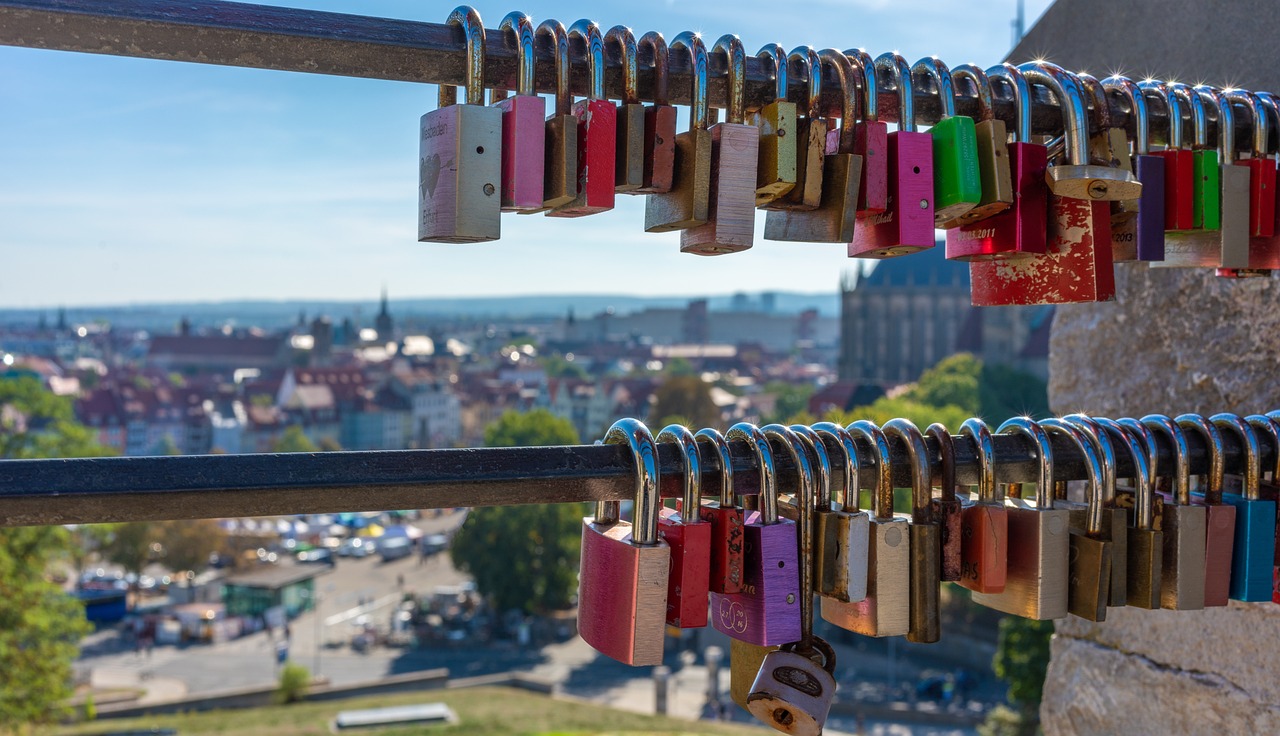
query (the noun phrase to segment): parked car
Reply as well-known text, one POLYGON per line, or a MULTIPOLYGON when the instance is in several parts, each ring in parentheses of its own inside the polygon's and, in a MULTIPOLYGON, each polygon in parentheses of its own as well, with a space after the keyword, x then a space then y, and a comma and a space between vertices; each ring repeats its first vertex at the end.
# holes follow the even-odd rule
POLYGON ((376 551, 376 544, 369 538, 356 537, 350 539, 344 540, 338 548, 338 556, 361 558, 374 554, 376 551))
POLYGON ((421 540, 422 550, 422 554, 428 556, 436 554, 443 551, 448 547, 449 541, 448 535, 440 534, 433 534, 425 537, 421 540))
POLYGON ((389 539, 383 537, 378 546, 378 550, 384 562, 393 560, 408 556, 413 552, 413 540, 406 536, 396 536, 389 539))
POLYGON ((297 554, 296 558, 299 563, 320 563, 333 565, 337 562, 331 550, 323 548, 317 548, 303 551, 297 554))

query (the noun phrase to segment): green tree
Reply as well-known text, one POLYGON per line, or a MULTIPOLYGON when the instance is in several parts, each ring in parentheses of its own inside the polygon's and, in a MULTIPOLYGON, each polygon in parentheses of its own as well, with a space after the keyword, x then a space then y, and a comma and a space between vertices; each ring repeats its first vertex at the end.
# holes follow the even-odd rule
POLYGON ((588 371, 579 363, 568 360, 564 357, 555 354, 542 357, 538 360, 549 378, 585 380, 590 378, 588 371))
POLYGON ((149 451, 148 454, 154 456, 175 456, 183 454, 170 434, 164 434, 149 451))
POLYGON ((946 358, 922 374, 914 387, 907 392, 907 397, 913 401, 932 406, 955 406, 972 415, 980 412, 979 385, 983 363, 969 353, 960 353, 946 358))
POLYGON ((279 681, 276 698, 279 703, 284 704, 299 702, 305 699, 311 683, 311 674, 305 666, 291 662, 287 662, 279 673, 279 681))
POLYGON ((935 422, 941 422, 952 431, 958 431, 960 426, 972 413, 954 405, 938 406, 926 404, 913 400, 904 396, 891 398, 883 397, 869 405, 855 408, 847 412, 834 411, 828 412, 824 419, 844 424, 860 419, 869 420, 880 426, 892 418, 907 418, 922 429, 935 422))
MULTIPOLYGON (((123 522, 103 526, 105 530, 105 540, 102 545, 101 552, 105 559, 120 566, 125 572, 135 576, 139 575, 158 550, 157 527, 153 522, 123 522)), ((130 589, 136 599, 136 578, 130 589)))
POLYGON ((1009 685, 1007 699, 1020 718, 1021 724, 1017 732, 1022 736, 1029 736, 1035 733, 1038 723, 1037 715, 1042 697, 1044 682, 1050 657, 1050 642, 1054 629, 1053 621, 1037 621, 1014 616, 1007 616, 1001 620, 996 654, 993 660, 993 669, 996 675, 1009 685))
POLYGON ((194 520, 175 520, 160 522, 156 527, 155 537, 161 548, 160 554, 166 567, 176 573, 201 570, 207 565, 210 554, 221 549, 227 536, 225 530, 212 519, 196 519, 194 520))
MULTIPOLYGON (((568 608, 575 591, 581 528, 584 506, 579 504, 486 507, 473 509, 451 545, 451 557, 458 568, 472 575, 480 593, 490 599, 498 611, 516 609, 530 614, 568 608)), ((536 410, 528 413, 507 412, 485 429, 486 445, 493 447, 511 447, 577 444, 578 438, 571 423, 544 410, 536 410)))
POLYGON ((299 425, 290 425, 278 439, 271 445, 271 451, 275 453, 310 453, 319 452, 320 448, 307 436, 299 425))
POLYGON ((46 573, 50 566, 65 557, 69 548, 68 534, 62 527, 19 527, 0 529, 0 639, 0 732, 15 732, 33 725, 53 722, 65 712, 62 705, 71 695, 71 663, 77 653, 79 639, 91 630, 80 604, 49 580, 46 573))
POLYGON ((721 413, 711 397, 709 385, 697 375, 673 375, 664 380, 655 391, 655 401, 650 413, 651 424, 657 428, 678 419, 682 423, 694 429, 702 427, 718 427, 721 423, 721 413))
POLYGON ((116 453, 97 443, 91 430, 75 420, 71 400, 46 390, 37 378, 25 376, 17 378, 0 378, 0 408, 9 406, 25 418, 25 430, 20 431, 18 420, 0 418, 0 457, 14 459, 105 456, 116 453))
POLYGON ((795 423, 801 414, 807 413, 809 399, 813 396, 815 389, 811 384, 794 384, 781 381, 772 381, 765 384, 763 388, 764 393, 775 395, 775 407, 773 413, 762 419, 766 423, 795 423))

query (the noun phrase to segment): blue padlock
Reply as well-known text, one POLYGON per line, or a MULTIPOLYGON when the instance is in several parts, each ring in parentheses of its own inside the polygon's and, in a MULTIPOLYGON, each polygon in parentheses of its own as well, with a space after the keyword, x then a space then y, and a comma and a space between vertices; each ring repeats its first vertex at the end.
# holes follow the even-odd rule
POLYGON ((1239 437, 1246 456, 1241 493, 1223 493, 1223 501, 1236 507, 1236 522, 1229 598, 1244 601, 1268 601, 1272 599, 1276 525, 1276 502, 1262 499, 1259 486, 1260 466, 1260 448, 1255 430, 1244 420, 1235 414, 1221 413, 1209 418, 1220 429, 1232 431, 1239 437))

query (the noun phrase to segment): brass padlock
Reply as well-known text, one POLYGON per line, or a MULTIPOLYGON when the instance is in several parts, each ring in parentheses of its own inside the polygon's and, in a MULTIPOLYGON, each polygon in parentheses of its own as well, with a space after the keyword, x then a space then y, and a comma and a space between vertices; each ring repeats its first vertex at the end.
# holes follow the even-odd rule
POLYGON ((635 193, 644 186, 646 109, 639 98, 637 81, 638 71, 638 46, 633 33, 628 26, 616 25, 608 30, 604 37, 606 49, 612 42, 617 45, 622 63, 623 89, 622 103, 617 110, 616 138, 615 191, 621 193, 635 193))
POLYGON ((755 194, 756 206, 763 206, 788 193, 796 184, 797 136, 797 105, 788 100, 787 54, 777 43, 767 43, 757 53, 757 58, 771 61, 774 69, 776 98, 751 115, 751 122, 760 129, 759 161, 755 194))
MULTIPOLYGON (((1097 126, 1099 132, 1090 136, 1090 162, 1126 171, 1133 171, 1129 142, 1125 130, 1114 126, 1105 85, 1095 77, 1086 73, 1077 73, 1076 76, 1092 101, 1091 123, 1097 126)), ((1113 230, 1119 229, 1131 233, 1139 208, 1139 199, 1111 201, 1110 218, 1113 230)))
MULTIPOLYGON (((1112 566, 1112 574, 1109 581, 1108 607, 1122 607, 1128 605, 1128 511, 1117 502, 1116 481, 1116 459, 1115 446, 1101 425, 1085 414, 1070 414, 1063 419, 1080 430, 1099 455, 1102 468, 1100 480, 1100 502, 1103 509, 1101 533, 1103 539, 1110 543, 1112 566)), ((1076 529, 1087 528, 1090 504, 1069 503, 1064 506, 1071 510, 1071 526, 1076 529)))
POLYGON ((818 595, 848 602, 855 602, 865 599, 867 592, 868 549, 870 534, 870 516, 858 508, 858 470, 857 447, 848 430, 833 422, 820 422, 813 425, 813 429, 822 439, 834 441, 840 448, 838 454, 843 460, 842 493, 839 509, 832 505, 834 493, 828 488, 828 496, 824 499, 819 495, 815 526, 816 545, 815 554, 815 584, 818 595))
POLYGON ((578 193, 577 163, 578 159, 578 123, 572 112, 572 96, 570 82, 569 42, 566 28, 556 19, 548 19, 540 23, 535 32, 535 42, 548 35, 552 46, 555 63, 556 89, 554 97, 554 112, 546 121, 543 209, 522 210, 521 214, 544 212, 567 204, 575 199, 578 193))
POLYGON ((979 116, 975 123, 978 162, 981 181, 981 199, 975 207, 954 220, 942 223, 940 228, 949 229, 978 222, 1009 209, 1014 201, 1014 188, 1008 148, 1008 133, 1005 121, 994 116, 993 95, 989 79, 983 70, 972 64, 961 64, 951 69, 951 77, 957 83, 967 80, 974 88, 979 104, 979 116))
POLYGON ((1120 575, 1113 574, 1112 561, 1112 543, 1104 535, 1104 507, 1102 501, 1102 491, 1105 461, 1099 451, 1099 444, 1076 423, 1050 417, 1039 422, 1046 432, 1062 434, 1071 440, 1084 458, 1088 479, 1086 487, 1087 511, 1083 514, 1072 518, 1070 530, 1070 569, 1068 581, 1068 611, 1073 615, 1096 622, 1105 620, 1111 581, 1120 575))
POLYGON ((779 646, 760 646, 734 638, 730 638, 730 694, 732 701, 745 710, 748 710, 748 699, 765 657, 770 653, 778 650, 779 646))
POLYGON ((826 149, 829 126, 823 115, 821 103, 821 62, 816 51, 811 46, 799 46, 790 51, 787 58, 788 67, 797 63, 803 68, 807 92, 805 114, 796 118, 796 184, 786 193, 761 206, 765 210, 781 209, 808 210, 817 208, 821 203, 823 188, 823 159, 826 149))
POLYGON ((670 42, 669 51, 687 50, 691 58, 692 82, 690 129, 676 136, 675 169, 671 188, 669 192, 649 194, 646 201, 645 232, 668 232, 700 226, 707 222, 710 201, 712 142, 708 126, 708 61, 706 48, 698 34, 685 30, 670 42))
POLYGON ((922 434, 915 424, 906 419, 895 418, 884 424, 883 431, 888 437, 898 439, 904 445, 911 464, 912 510, 910 528, 910 624, 906 639, 916 643, 934 643, 940 639, 941 532, 937 520, 933 517, 931 500, 931 471, 927 447, 922 434))
MULTIPOLYGON (((1163 554, 1160 593, 1160 604, 1162 608, 1174 610, 1200 610, 1204 608, 1206 542, 1206 507, 1192 504, 1190 485, 1189 449, 1182 429, 1170 417, 1153 414, 1143 417, 1139 422, 1154 433, 1163 436, 1171 448, 1174 469, 1171 492, 1165 499, 1162 509, 1163 554)), ((1130 420, 1121 419, 1121 423, 1127 427, 1130 420)))
POLYGON ((940 472, 933 477, 931 484, 940 487, 941 495, 931 498, 932 513, 940 532, 940 575, 942 581, 960 581, 962 574, 961 552, 962 548, 962 507, 956 493, 956 463, 953 437, 943 423, 935 423, 928 426, 924 432, 925 436, 934 440, 939 445, 939 464, 940 472))
POLYGON ((1113 439, 1127 448, 1135 469, 1134 480, 1133 508, 1129 511, 1130 521, 1127 533, 1127 604, 1132 607, 1155 609, 1161 608, 1161 593, 1164 541, 1163 533, 1159 528, 1158 501, 1154 489, 1154 464, 1158 458, 1153 437, 1148 429, 1139 423, 1123 425, 1108 419, 1096 418, 1113 439))

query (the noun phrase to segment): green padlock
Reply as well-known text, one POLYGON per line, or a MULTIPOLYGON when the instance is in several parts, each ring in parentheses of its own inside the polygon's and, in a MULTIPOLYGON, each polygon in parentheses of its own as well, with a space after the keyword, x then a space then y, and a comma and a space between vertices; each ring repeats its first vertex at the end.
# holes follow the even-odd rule
POLYGON ((1193 230, 1220 230, 1221 191, 1219 151, 1209 142, 1206 109, 1201 95, 1189 86, 1181 83, 1171 83, 1170 87, 1173 94, 1190 107, 1193 127, 1193 169, 1194 173, 1193 196, 1193 230))
MULTIPOLYGON (((938 94, 942 112, 941 118, 930 130, 933 148, 935 206, 935 222, 937 226, 951 225, 981 202, 982 193, 975 123, 971 117, 956 116, 953 79, 946 64, 936 57, 925 57, 912 66, 912 76, 931 81, 938 94)), ((927 89, 931 84, 925 80, 922 85, 927 89)))

